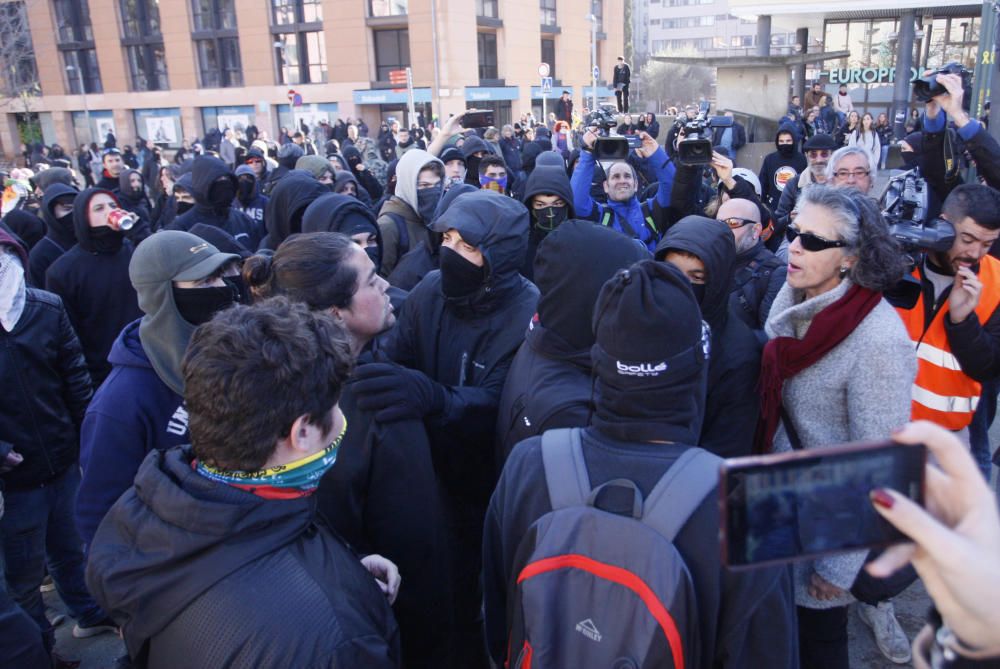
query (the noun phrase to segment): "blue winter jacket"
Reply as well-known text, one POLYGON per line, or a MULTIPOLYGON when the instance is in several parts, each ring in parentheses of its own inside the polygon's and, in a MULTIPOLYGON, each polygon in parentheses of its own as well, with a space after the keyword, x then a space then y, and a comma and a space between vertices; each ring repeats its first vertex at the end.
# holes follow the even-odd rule
POLYGON ((582 151, 578 162, 571 178, 574 211, 577 217, 592 220, 609 226, 631 237, 639 239, 652 253, 665 230, 659 225, 655 233, 647 223, 644 208, 650 213, 655 221, 659 216, 659 209, 667 209, 670 204, 670 196, 676 169, 661 146, 647 160, 652 167, 659 185, 656 195, 642 204, 636 196, 625 202, 598 203, 592 199, 590 189, 596 162, 592 152, 582 151), (611 212, 610 220, 605 224, 605 212, 611 212))
POLYGON ((182 397, 169 388, 157 375, 142 347, 139 335, 139 319, 125 327, 115 342, 108 358, 113 367, 109 376, 94 395, 83 420, 80 443, 80 463, 82 474, 76 505, 76 522, 84 542, 89 545, 101 521, 118 498, 130 487, 142 461, 152 449, 164 450, 174 446, 189 443, 187 424, 188 420, 182 397))

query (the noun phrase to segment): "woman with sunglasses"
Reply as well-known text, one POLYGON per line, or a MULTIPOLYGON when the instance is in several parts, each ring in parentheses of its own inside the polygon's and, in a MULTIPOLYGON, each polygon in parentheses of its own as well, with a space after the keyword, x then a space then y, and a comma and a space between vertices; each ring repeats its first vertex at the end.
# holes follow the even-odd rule
MULTIPOLYGON (((911 387, 916 373, 916 357, 905 328, 892 307, 882 298, 882 293, 903 277, 905 261, 873 201, 850 190, 815 183, 801 192, 785 237, 789 240, 787 280, 773 304, 765 329, 770 339, 764 350, 760 380, 761 414, 756 445, 759 452, 816 449, 851 441, 888 438, 891 430, 909 420, 911 387)), ((801 665, 815 669, 848 669, 847 605, 854 600, 849 591, 864 563, 866 551, 804 561, 795 566, 795 595, 798 612, 801 665)), ((809 524, 832 520, 835 509, 824 509, 822 518, 816 514, 809 524)))

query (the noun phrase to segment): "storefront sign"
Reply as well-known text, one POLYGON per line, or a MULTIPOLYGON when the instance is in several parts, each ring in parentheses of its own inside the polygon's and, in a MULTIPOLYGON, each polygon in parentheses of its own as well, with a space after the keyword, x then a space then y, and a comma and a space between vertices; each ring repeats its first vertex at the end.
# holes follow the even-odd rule
MULTIPOLYGON (((407 102, 407 94, 405 90, 400 92, 389 89, 373 89, 369 90, 353 90, 353 104, 360 105, 398 104, 407 102)), ((419 103, 431 102, 431 88, 413 88, 414 102, 419 103)))
MULTIPOLYGON (((826 76, 830 84, 886 84, 895 82, 895 68, 857 68, 843 69, 839 68, 821 72, 821 74, 826 76)), ((912 68, 911 81, 915 80, 919 77, 917 68, 912 68)))
POLYGON ((519 98, 519 87, 465 87, 465 97, 466 101, 483 101, 506 100, 515 100, 519 98))

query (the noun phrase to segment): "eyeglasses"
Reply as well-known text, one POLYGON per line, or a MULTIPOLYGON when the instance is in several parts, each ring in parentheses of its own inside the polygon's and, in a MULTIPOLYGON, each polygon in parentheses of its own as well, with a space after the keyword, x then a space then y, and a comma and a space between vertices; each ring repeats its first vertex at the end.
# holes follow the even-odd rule
POLYGON ((737 217, 733 217, 725 219, 719 219, 731 229, 737 229, 749 225, 758 224, 759 222, 754 220, 737 217))
POLYGON ((870 170, 859 168, 860 169, 850 170, 844 169, 838 170, 833 173, 836 178, 841 179, 845 179, 852 177, 858 179, 869 176, 870 170))
POLYGON ((813 252, 817 252, 833 248, 839 248, 847 246, 847 242, 841 241, 829 240, 814 234, 805 232, 801 232, 793 225, 789 225, 786 229, 785 233, 787 241, 791 244, 797 238, 799 239, 802 247, 805 251, 813 252))
POLYGON ((832 151, 827 149, 813 149, 806 152, 809 158, 815 158, 820 157, 824 158, 828 158, 832 153, 832 151))

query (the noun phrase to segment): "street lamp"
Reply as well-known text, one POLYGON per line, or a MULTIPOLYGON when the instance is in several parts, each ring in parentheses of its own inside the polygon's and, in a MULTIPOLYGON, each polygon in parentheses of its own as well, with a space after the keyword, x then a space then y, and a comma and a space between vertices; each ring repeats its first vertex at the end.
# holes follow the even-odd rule
MULTIPOLYGON (((93 130, 91 123, 85 83, 83 77, 82 70, 80 73, 80 79, 81 95, 82 93, 85 115, 85 121, 87 129, 87 134, 90 137, 85 137, 85 141, 89 139, 92 143, 93 139, 93 130)), ((73 73, 79 71, 74 65, 70 64, 65 67, 68 75, 70 81, 73 73)))
POLYGON ((597 107, 596 101, 597 95, 597 20, 596 14, 592 13, 587 17, 591 24, 591 63, 592 85, 592 99, 591 110, 595 111, 597 107))

